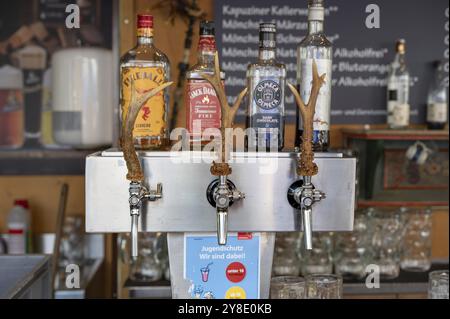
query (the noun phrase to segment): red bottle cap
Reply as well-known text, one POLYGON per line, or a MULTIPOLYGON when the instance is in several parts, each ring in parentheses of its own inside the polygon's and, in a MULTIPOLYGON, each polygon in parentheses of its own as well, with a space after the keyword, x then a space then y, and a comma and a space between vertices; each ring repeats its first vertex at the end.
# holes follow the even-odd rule
POLYGON ((153 16, 148 14, 138 14, 137 17, 137 28, 153 28, 153 16))
POLYGON ((28 200, 24 199, 18 199, 14 201, 14 206, 20 206, 26 209, 30 208, 29 207, 29 205, 28 200))

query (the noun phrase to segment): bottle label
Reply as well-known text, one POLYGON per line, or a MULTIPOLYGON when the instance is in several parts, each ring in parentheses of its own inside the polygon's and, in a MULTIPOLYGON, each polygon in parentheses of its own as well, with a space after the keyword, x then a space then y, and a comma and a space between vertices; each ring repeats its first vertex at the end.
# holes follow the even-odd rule
POLYGON ((401 104, 396 102, 397 101, 388 101, 388 125, 392 127, 404 127, 409 125, 410 112, 410 108, 409 104, 405 103, 401 104))
POLYGON ((280 129, 281 116, 279 113, 263 114, 259 113, 252 116, 252 127, 257 128, 280 129))
MULTIPOLYGON (((312 70, 313 61, 317 62, 316 63, 319 75, 326 74, 325 81, 320 90, 318 95, 313 123, 313 129, 319 131, 325 131, 329 130, 330 120, 331 89, 332 69, 332 61, 329 59, 305 59, 300 61, 300 72, 301 76, 300 83, 300 94, 305 104, 308 103, 310 97, 313 79, 312 70)), ((299 129, 303 130, 302 120, 299 118, 299 129)))
POLYGON ((27 245, 26 240, 25 225, 20 225, 22 226, 16 225, 20 227, 14 227, 9 229, 8 234, 9 238, 8 239, 8 253, 11 254, 24 254, 28 251, 26 249, 27 245))
MULTIPOLYGON (((134 88, 136 92, 136 97, 148 92, 165 82, 165 70, 161 67, 127 67, 122 69, 122 120, 125 121, 131 101, 131 93, 132 83, 134 83, 134 88)), ((139 113, 136 120, 133 132, 133 137, 137 137, 160 136, 165 134, 166 126, 166 114, 164 92, 162 91, 148 100, 139 113)))
POLYGON ((281 104, 282 100, 282 91, 280 87, 279 83, 273 80, 263 80, 258 83, 254 90, 254 101, 258 107, 264 110, 269 110, 273 109, 277 107, 281 104))
POLYGON ((250 120, 249 124, 251 128, 255 129, 255 136, 252 138, 258 138, 252 144, 257 143, 258 146, 272 147, 277 146, 279 149, 283 143, 282 136, 284 129, 284 83, 282 86, 283 80, 279 77, 266 77, 262 78, 254 78, 250 80, 256 84, 250 86, 254 88, 251 95, 250 120))
POLYGON ((204 80, 189 80, 186 87, 187 125, 187 130, 197 138, 201 138, 201 135, 205 129, 212 128, 220 129, 221 125, 221 108, 219 100, 214 89, 210 83, 204 80), (200 132, 194 132, 194 126, 198 130, 200 127, 200 132))
POLYGON ((433 103, 428 105, 427 112, 427 122, 432 123, 445 123, 447 120, 447 104, 445 103, 433 103))
POLYGON ((252 96, 251 119, 251 127, 256 128, 281 128, 281 120, 282 115, 280 111, 280 107, 283 107, 283 103, 284 95, 283 88, 280 84, 280 79, 276 77, 268 78, 266 77, 259 80, 253 90, 252 96))
POLYGON ((204 35, 200 36, 198 44, 198 51, 216 51, 216 47, 215 36, 211 35, 204 35))

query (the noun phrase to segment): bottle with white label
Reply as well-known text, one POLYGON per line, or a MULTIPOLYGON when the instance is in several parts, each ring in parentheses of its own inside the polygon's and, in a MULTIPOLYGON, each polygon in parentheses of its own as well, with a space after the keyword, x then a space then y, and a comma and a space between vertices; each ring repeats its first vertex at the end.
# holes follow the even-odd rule
MULTIPOLYGON (((300 94, 304 102, 308 103, 311 91, 312 81, 312 65, 314 60, 317 66, 319 75, 326 74, 325 82, 320 90, 316 105, 313 126, 313 147, 314 151, 327 151, 329 144, 330 114, 331 94, 332 72, 332 44, 325 36, 323 27, 325 13, 323 0, 308 0, 308 34, 301 42, 297 51, 297 83, 300 94)), ((300 146, 303 129, 303 123, 297 107, 297 113, 296 146, 300 146)))
POLYGON ((9 214, 7 222, 8 228, 8 254, 25 254, 31 252, 30 229, 30 221, 31 221, 29 209, 28 202, 27 200, 15 200, 14 205, 9 214))
POLYGON ((436 62, 435 77, 429 89, 427 103, 427 116, 426 120, 428 129, 440 130, 444 129, 447 122, 448 116, 448 83, 448 79, 445 74, 444 68, 444 64, 441 62, 436 62))
POLYGON ((405 57, 406 43, 404 39, 399 39, 396 44, 396 55, 394 60, 391 64, 387 84, 387 122, 390 129, 402 129, 409 126, 410 116, 409 94, 410 80, 410 76, 406 66, 405 57))
POLYGON ((247 146, 249 150, 259 151, 280 150, 284 147, 285 113, 285 106, 284 102, 285 90, 286 69, 285 65, 276 61, 276 25, 272 23, 260 23, 259 40, 259 58, 257 63, 249 64, 247 70, 247 79, 249 91, 247 115, 247 127, 252 129, 247 138, 247 146))

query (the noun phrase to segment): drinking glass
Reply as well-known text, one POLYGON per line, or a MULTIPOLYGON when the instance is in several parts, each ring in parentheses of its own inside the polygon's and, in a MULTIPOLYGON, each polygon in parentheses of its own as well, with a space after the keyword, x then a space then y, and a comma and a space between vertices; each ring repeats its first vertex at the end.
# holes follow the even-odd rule
POLYGON ((152 282, 160 280, 163 275, 163 271, 160 260, 162 247, 161 243, 162 239, 162 235, 159 233, 142 233, 144 232, 138 234, 139 252, 137 259, 132 262, 130 269, 130 277, 132 280, 146 282, 152 282))
POLYGON ((398 277, 400 270, 400 254, 401 246, 404 230, 403 221, 401 216, 407 212, 406 208, 402 208, 399 210, 384 210, 371 208, 368 212, 368 215, 371 220, 371 263, 379 266, 381 278, 392 279, 398 277))
POLYGON ((343 281, 341 275, 323 274, 314 274, 306 276, 306 291, 308 299, 342 299, 343 295, 343 281))
POLYGON ((407 219, 405 232, 402 245, 402 249, 401 268, 408 271, 421 271, 419 272, 427 271, 431 266, 431 240, 432 222, 431 209, 411 209, 405 216, 407 219))
MULTIPOLYGON (((313 250, 306 250, 302 242, 300 248, 301 272, 304 277, 308 274, 323 274, 332 273, 333 268, 332 257, 332 233, 328 232, 313 232, 312 241, 313 250)), ((303 235, 301 238, 303 239, 303 235)))
POLYGON ((370 260, 370 249, 369 249, 371 238, 369 228, 369 219, 365 210, 359 210, 355 213, 354 228, 352 232, 337 232, 335 235, 335 244, 333 258, 334 260, 335 272, 345 277, 352 277, 361 278, 365 276, 365 270, 370 260))
POLYGON ((60 243, 59 251, 60 251, 59 261, 58 262, 60 267, 65 267, 70 264, 75 264, 79 266, 82 266, 84 262, 84 254, 85 250, 84 239, 84 235, 83 218, 80 216, 67 216, 64 221, 60 243))
POLYGON ((428 298, 431 299, 449 299, 449 270, 437 270, 429 273, 429 277, 428 298))
POLYGON ((273 268, 272 266, 274 276, 298 276, 300 271, 300 262, 298 254, 298 249, 300 242, 300 232, 295 232, 289 233, 277 233, 276 237, 273 264, 273 268))
POLYGON ((271 279, 270 296, 271 299, 306 299, 306 289, 305 282, 304 278, 300 277, 292 276, 281 276, 277 277, 274 277, 271 279))

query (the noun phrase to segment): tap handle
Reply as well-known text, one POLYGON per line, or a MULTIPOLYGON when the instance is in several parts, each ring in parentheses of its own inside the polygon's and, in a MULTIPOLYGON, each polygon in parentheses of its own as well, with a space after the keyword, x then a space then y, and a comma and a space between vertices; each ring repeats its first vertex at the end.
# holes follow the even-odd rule
POLYGON ((157 186, 156 193, 158 197, 159 195, 160 199, 162 196, 163 188, 162 183, 158 183, 157 186))
POLYGON ((226 245, 227 241, 227 237, 228 225, 227 226, 228 218, 227 214, 228 215, 227 211, 223 211, 221 210, 217 212, 217 232, 218 244, 221 245, 226 245))
POLYGON ((138 256, 138 221, 139 215, 137 214, 132 214, 131 217, 131 259, 135 261, 138 256))
POLYGON ((302 206, 301 212, 303 224, 304 235, 304 239, 305 247, 308 251, 312 249, 312 210, 311 206, 302 206))

